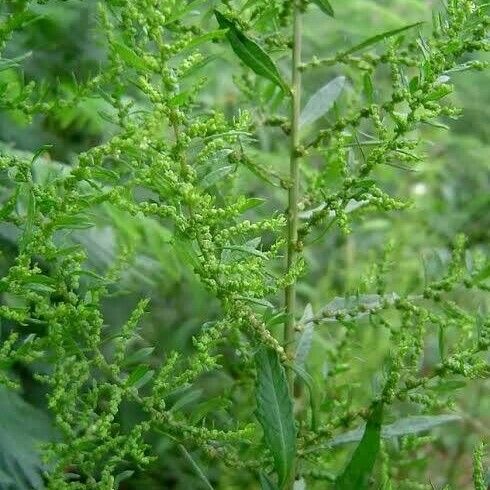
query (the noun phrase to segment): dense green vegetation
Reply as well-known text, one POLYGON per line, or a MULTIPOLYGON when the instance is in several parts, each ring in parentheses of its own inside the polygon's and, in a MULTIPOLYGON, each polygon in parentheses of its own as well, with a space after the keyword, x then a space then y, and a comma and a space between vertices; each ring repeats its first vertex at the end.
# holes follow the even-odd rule
POLYGON ((489 315, 490 145, 487 4, 469 0, 452 0, 442 3, 419 0, 154 0, 52 1, 4 0, 0 9, 0 490, 51 489, 369 489, 487 489, 490 319, 489 315))

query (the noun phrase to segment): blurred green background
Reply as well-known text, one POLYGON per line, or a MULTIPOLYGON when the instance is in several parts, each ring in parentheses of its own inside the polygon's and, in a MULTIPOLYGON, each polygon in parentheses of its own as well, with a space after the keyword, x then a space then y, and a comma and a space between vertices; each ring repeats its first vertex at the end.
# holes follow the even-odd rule
MULTIPOLYGON (((469 239, 468 265, 488 250, 490 227, 490 117, 490 72, 453 74, 456 87, 454 102, 465 109, 458 120, 445 122, 451 131, 430 127, 423 128, 424 136, 432 142, 425 147, 426 159, 415 169, 383 168, 375 175, 392 194, 414 200, 414 205, 408 211, 357 217, 349 236, 334 228, 307 251, 308 272, 299 286, 300 301, 318 308, 347 291, 369 292, 373 264, 391 239, 396 243, 387 290, 418 291, 426 279, 436 277, 448 261, 451 243, 456 234, 465 233, 469 239)), ((128 221, 107 207, 97 217, 97 228, 78 232, 75 237, 88 251, 93 270, 105 271, 122 245, 138 249, 135 266, 125 272, 123 281, 105 303, 105 317, 110 330, 122 325, 139 298, 149 296, 153 305, 134 348, 152 346, 155 362, 166 351, 191 349, 191 337, 205 321, 218 316, 218 307, 180 261, 169 241, 169 231, 152 221, 128 221)), ((8 59, 26 55, 21 68, 0 70, 0 89, 12 93, 29 80, 35 80, 57 95, 75 93, 75 80, 82 83, 103 67, 106 53, 97 25, 96 1, 69 1, 33 7, 33 12, 42 16, 9 42, 3 56, 8 59)), ((108 108, 102 97, 94 95, 65 109, 37 116, 29 123, 18 112, 0 112, 0 145, 9 151, 35 152, 44 145, 52 145, 48 152, 54 166, 70 166, 76 162, 77 154, 108 139, 117 129, 103 117, 108 108)), ((426 0, 351 0, 337 3, 335 20, 319 15, 317 9, 309 9, 305 22, 305 57, 326 55, 375 33, 420 20, 430 21, 432 8, 440 8, 439 3, 426 0)), ((471 451, 477 440, 490 434, 489 384, 478 382, 459 391, 457 408, 468 417, 438 432, 440 436, 406 467, 407 475, 430 479, 438 489, 447 482, 459 489, 471 488, 471 451)), ((153 442, 159 458, 146 473, 136 473, 121 487, 127 489, 197 489, 202 487, 186 460, 168 439, 156 435, 153 442)), ((229 55, 219 46, 208 47, 219 56, 201 72, 208 78, 202 99, 202 110, 217 108, 229 114, 246 105, 233 85, 233 64, 227 62, 229 55)), ((203 401, 215 394, 221 400, 212 415, 222 426, 231 423, 228 400, 240 400, 240 392, 233 382, 237 376, 230 361, 225 371, 205 377, 199 385, 175 400, 187 409, 207 411, 203 401)), ((385 345, 372 329, 359 334, 359 349, 353 361, 359 364, 358 382, 369 387, 385 345)), ((256 150, 259 159, 281 168, 287 157, 287 144, 280 135, 260 134, 256 150)), ((229 184, 270 199, 257 213, 284 208, 284 195, 263 186, 253 175, 243 175, 229 184)), ((336 75, 358 76, 342 66, 318 69, 307 75, 305 93, 311 93, 336 75)), ((0 224, 0 273, 4 272, 15 256, 16 231, 0 224)), ((218 489, 253 488, 253 484, 219 468, 205 468, 218 489)), ((44 411, 43 393, 26 367, 16 367, 23 381, 25 400, 44 411)), ((311 363, 327 370, 328 329, 316 336, 311 363)), ((484 298, 465 292, 458 299, 470 309, 488 308, 484 298)), ((437 339, 428 337, 425 363, 437 363, 437 339)), ((141 415, 133 407, 127 406, 120 417, 126 426, 141 415)), ((389 76, 377 78, 377 91, 388 90, 389 76)), ((265 86, 256 87, 263 96, 265 114, 270 104, 265 86)), ((11 417, 10 427, 24 424, 21 417, 11 417)), ((10 459, 0 456, 0 473, 10 459)), ((0 397, 4 413, 12 404, 0 397)), ((203 466, 207 465, 198 452, 194 456, 203 466)), ((350 88, 344 97, 355 96, 350 88)))

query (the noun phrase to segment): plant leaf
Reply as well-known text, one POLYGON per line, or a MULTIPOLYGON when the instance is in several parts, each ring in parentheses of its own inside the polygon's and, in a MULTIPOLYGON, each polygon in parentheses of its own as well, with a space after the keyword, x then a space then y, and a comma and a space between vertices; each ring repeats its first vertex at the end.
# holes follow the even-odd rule
POLYGON ((205 2, 207 0, 194 0, 188 4, 182 9, 175 13, 166 20, 163 24, 164 26, 172 23, 180 19, 197 7, 205 2))
MULTIPOLYGON (((391 424, 383 425, 381 431, 381 438, 385 439, 390 438, 414 434, 427 431, 444 424, 456 421, 461 420, 460 416, 456 414, 445 414, 434 416, 412 416, 400 419, 391 424)), ((357 442, 361 440, 364 432, 364 425, 355 429, 339 435, 333 438, 326 447, 335 447, 353 442, 357 442)))
POLYGON ((149 67, 141 57, 136 54, 133 50, 124 44, 117 41, 113 41, 112 46, 114 50, 124 62, 136 69, 144 71, 148 71, 149 67))
POLYGON ((169 410, 169 412, 176 412, 189 405, 197 401, 201 396, 204 390, 200 389, 192 390, 186 393, 175 402, 169 410))
POLYGON ((329 1, 327 0, 312 0, 314 4, 315 4, 326 14, 332 17, 334 17, 334 11, 329 1))
POLYGON ((242 252, 246 254, 253 255, 262 258, 267 259, 267 255, 259 250, 256 249, 251 247, 234 245, 229 245, 222 248, 228 250, 232 250, 242 252))
POLYGON ((218 29, 220 30, 216 30, 208 32, 199 36, 194 37, 187 45, 185 49, 193 48, 199 45, 208 41, 213 41, 225 37, 226 31, 222 29, 218 29))
POLYGON ((200 183, 203 189, 206 189, 214 185, 229 174, 233 172, 234 167, 229 165, 229 166, 220 167, 212 171, 207 174, 202 178, 200 183))
POLYGON ((268 349, 263 348, 258 351, 255 358, 257 370, 256 398, 257 404, 257 418, 263 429, 266 443, 272 455, 280 486, 284 484, 290 476, 293 469, 293 463, 295 452, 295 446, 296 432, 293 414, 293 403, 288 386, 285 372, 276 353, 268 349))
POLYGON ((25 184, 25 190, 27 195, 26 198, 27 202, 26 205, 27 209, 26 210, 25 225, 22 240, 22 242, 27 244, 31 238, 34 229, 36 210, 36 201, 34 193, 30 184, 25 184))
POLYGON ((219 25, 223 29, 227 29, 226 35, 231 46, 236 55, 250 68, 257 74, 268 79, 285 91, 288 91, 287 85, 280 74, 278 69, 275 64, 266 52, 257 43, 246 36, 236 25, 236 24, 227 18, 216 9, 214 12, 219 25))
POLYGON ((345 85, 346 78, 343 76, 338 76, 320 89, 309 99, 300 116, 300 126, 303 127, 314 122, 328 112, 340 95, 345 85))
POLYGON ((420 26, 425 22, 418 22, 413 24, 412 24, 399 28, 387 31, 371 37, 360 43, 350 48, 342 53, 339 57, 343 57, 366 48, 370 46, 378 43, 383 40, 401 33, 408 30, 420 26))
POLYGON ((460 416, 456 414, 442 414, 444 415, 430 416, 414 416, 403 418, 388 425, 382 427, 382 437, 385 438, 398 437, 411 434, 415 434, 427 431, 441 425, 451 422, 461 420, 460 416))
POLYGON ((310 404, 311 412, 311 426, 313 431, 317 430, 318 423, 319 401, 319 389, 317 384, 312 376, 301 366, 297 364, 293 364, 291 367, 299 377, 305 384, 308 389, 309 393, 310 404))
POLYGON ((192 456, 182 444, 179 444, 179 448, 183 454, 186 459, 190 464, 199 478, 202 482, 205 488, 209 490, 214 490, 214 488, 211 484, 207 477, 199 465, 192 456))
POLYGON ((368 488, 368 479, 370 476, 376 460, 380 445, 383 411, 383 404, 377 401, 373 406, 361 440, 353 454, 351 459, 340 478, 336 481, 335 490, 362 490, 368 488))
POLYGON ((134 474, 134 470, 125 470, 116 475, 114 479, 114 485, 116 489, 120 489, 119 488, 120 483, 127 479, 128 479, 134 474))
POLYGON ((261 490, 278 490, 278 489, 277 485, 268 478, 264 473, 260 473, 260 476, 261 490))
POLYGON ((131 364, 140 362, 146 359, 147 358, 152 354, 155 349, 154 347, 146 347, 138 350, 132 353, 125 358, 123 362, 123 366, 131 365, 131 364))
POLYGON ((490 263, 488 263, 473 277, 478 281, 482 281, 486 279, 490 276, 490 263))
POLYGON ((0 386, 0 488, 14 488, 18 490, 30 490, 34 488, 40 490, 44 488, 42 473, 46 469, 43 464, 37 447, 40 443, 52 439, 53 431, 49 420, 45 413, 25 402, 17 393, 0 386))
POLYGON ((259 206, 265 202, 266 202, 265 199, 252 197, 247 199, 240 208, 240 211, 243 212, 256 207, 259 206))
POLYGON ((154 374, 154 370, 151 370, 148 366, 144 365, 140 365, 131 373, 126 381, 127 386, 136 389, 138 389, 142 387, 150 381, 154 374))
POLYGON ((352 318, 361 318, 370 314, 370 312, 376 311, 386 304, 390 305, 395 303, 399 296, 395 293, 388 293, 382 296, 375 294, 363 294, 358 296, 344 297, 336 297, 331 301, 320 311, 319 316, 323 317, 321 321, 336 321, 335 318, 338 313, 349 315, 353 314, 352 318))
POLYGON ((309 302, 305 308, 302 318, 299 323, 303 328, 300 336, 298 340, 296 350, 295 357, 295 361, 299 366, 303 366, 311 348, 313 338, 314 330, 314 325, 313 320, 314 316, 311 304, 309 302))

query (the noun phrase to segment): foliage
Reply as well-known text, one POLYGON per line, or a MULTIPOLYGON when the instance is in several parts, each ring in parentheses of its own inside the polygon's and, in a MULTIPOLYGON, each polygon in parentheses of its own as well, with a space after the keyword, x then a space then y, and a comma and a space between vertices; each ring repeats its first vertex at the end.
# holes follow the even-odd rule
MULTIPOLYGON (((424 24, 411 16, 428 15, 423 2, 416 2, 409 21, 397 18, 383 2, 364 2, 356 8, 326 1, 250 0, 246 1, 106 0, 99 3, 7 1, 0 6, 0 126, 3 143, 0 149, 1 330, 0 365, 2 420, 0 480, 5 488, 92 489, 135 488, 369 488, 432 488, 427 470, 440 443, 431 430, 448 422, 476 423, 459 407, 458 390, 483 390, 489 371, 490 320, 486 312, 490 273, 485 228, 488 195, 474 190, 487 170, 481 162, 489 139, 457 125, 460 111, 451 95, 460 78, 486 67, 476 54, 488 50, 486 5, 467 0, 450 0, 424 24), (367 32, 349 21, 372 10, 388 18, 377 32, 367 32), (457 177, 459 158, 474 158, 467 188, 457 177), (438 135, 452 125, 458 140, 438 135), (414 249, 425 255, 422 265, 414 249)), ((484 489, 484 445, 474 451, 473 488, 484 489)), ((443 485, 457 485, 457 475, 429 467, 443 485)), ((466 448, 461 438, 454 465, 466 448)))

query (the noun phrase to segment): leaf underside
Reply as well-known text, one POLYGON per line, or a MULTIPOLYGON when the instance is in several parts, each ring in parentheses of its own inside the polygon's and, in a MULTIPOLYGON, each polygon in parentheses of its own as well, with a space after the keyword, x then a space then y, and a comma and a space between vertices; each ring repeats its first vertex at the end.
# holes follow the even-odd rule
POLYGON ((257 411, 257 418, 263 429, 265 441, 272 455, 280 486, 287 481, 292 471, 295 452, 295 444, 296 432, 293 414, 293 404, 286 378, 285 372, 275 352, 261 347, 256 355, 257 379, 256 391, 257 411))

